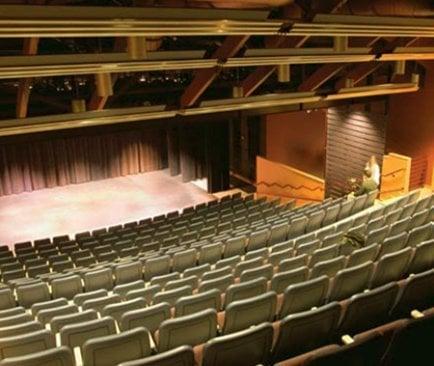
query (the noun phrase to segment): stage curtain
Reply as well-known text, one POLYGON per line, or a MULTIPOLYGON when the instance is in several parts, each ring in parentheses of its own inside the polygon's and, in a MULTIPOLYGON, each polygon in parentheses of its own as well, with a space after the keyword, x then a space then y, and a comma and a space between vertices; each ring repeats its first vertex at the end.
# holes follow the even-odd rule
POLYGON ((77 136, 60 138, 51 138, 47 140, 36 140, 28 142, 19 142, 0 144, 0 196, 47 188, 110 178, 162 169, 165 167, 166 145, 165 129, 157 128, 111 132, 105 134, 77 136))

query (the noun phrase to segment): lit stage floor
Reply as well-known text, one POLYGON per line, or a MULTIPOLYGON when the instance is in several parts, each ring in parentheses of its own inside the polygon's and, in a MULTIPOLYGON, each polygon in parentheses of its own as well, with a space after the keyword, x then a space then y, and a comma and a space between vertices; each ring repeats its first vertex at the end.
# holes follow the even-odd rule
POLYGON ((213 196, 191 183, 182 183, 179 177, 170 177, 166 171, 157 171, 139 175, 135 175, 42 190, 0 197, 0 244, 12 244, 17 242, 65 234, 74 234, 78 232, 90 230, 153 216, 211 200, 213 196))

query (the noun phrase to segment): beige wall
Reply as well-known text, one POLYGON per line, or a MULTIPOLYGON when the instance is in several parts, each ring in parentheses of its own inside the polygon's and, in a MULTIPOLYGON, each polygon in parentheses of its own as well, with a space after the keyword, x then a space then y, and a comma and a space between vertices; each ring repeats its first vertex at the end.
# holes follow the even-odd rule
POLYGON ((309 112, 302 111, 277 114, 271 114, 266 116, 266 158, 270 160, 291 166, 322 178, 324 177, 325 159, 326 129, 326 109, 309 112))
POLYGON ((387 150, 389 151, 411 156, 413 158, 426 156, 428 160, 428 168, 426 172, 425 185, 433 184, 432 179, 434 163, 434 63, 425 63, 427 73, 425 78, 424 85, 419 92, 392 96, 390 98, 390 119, 387 137, 387 150))

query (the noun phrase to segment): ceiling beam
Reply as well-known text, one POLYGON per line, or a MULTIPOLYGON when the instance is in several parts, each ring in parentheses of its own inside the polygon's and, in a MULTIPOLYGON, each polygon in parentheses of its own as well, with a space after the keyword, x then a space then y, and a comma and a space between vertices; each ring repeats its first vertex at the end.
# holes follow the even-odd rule
MULTIPOLYGON (((262 66, 257 68, 242 82, 241 87, 243 91, 243 96, 249 96, 275 72, 277 66, 262 66)), ((300 48, 306 43, 310 36, 301 36, 289 38, 285 36, 276 36, 270 37, 271 41, 266 43, 266 48, 300 48)), ((349 0, 340 0, 338 1, 333 1, 332 4, 326 4, 330 6, 327 10, 331 13, 338 11, 340 7, 344 5, 349 0)), ((321 11, 327 11, 324 7, 321 11)))
MULTIPOLYGON (((298 87, 298 91, 310 91, 318 89, 322 85, 333 77, 350 64, 348 63, 343 63, 341 64, 328 64, 320 66, 317 70, 301 83, 302 84, 298 87)), ((379 37, 372 38, 363 38, 357 40, 357 45, 364 47, 372 47, 379 41, 379 37)), ((381 65, 381 63, 373 62, 377 65, 381 65)))
MULTIPOLYGON (((99 96, 95 87, 93 91, 90 99, 86 108, 91 111, 104 109, 105 106, 109 98, 108 96, 99 96)), ((121 52, 125 51, 126 43, 126 38, 115 38, 115 40, 113 48, 114 52, 121 52)), ((111 82, 114 90, 114 88, 118 79, 118 74, 110 74, 111 78, 111 82)))
MULTIPOLYGON (((345 79, 351 79, 354 85, 356 85, 366 78, 368 76, 377 70, 385 64, 378 62, 373 62, 363 63, 356 66, 348 72, 346 76, 339 79, 336 83, 335 88, 340 89, 344 87, 345 83, 345 79)), ((383 51, 392 53, 397 47, 409 47, 415 43, 419 38, 396 38, 387 43, 384 47, 383 51)))
MULTIPOLYGON (((16 112, 16 118, 26 118, 28 113, 28 107, 32 84, 33 78, 24 78, 20 79, 17 91, 16 112)), ((30 55, 36 55, 38 50, 39 38, 33 37, 35 38, 28 38, 24 39, 23 48, 23 55, 29 56, 30 55)))
MULTIPOLYGON (((195 103, 221 72, 222 68, 217 66, 210 69, 199 70, 195 73, 192 81, 186 89, 180 99, 180 104, 182 108, 189 107, 195 103)), ((244 35, 240 36, 234 36, 226 37, 224 41, 218 49, 213 53, 212 58, 223 61, 236 55, 241 49, 249 38, 249 36, 244 35)))

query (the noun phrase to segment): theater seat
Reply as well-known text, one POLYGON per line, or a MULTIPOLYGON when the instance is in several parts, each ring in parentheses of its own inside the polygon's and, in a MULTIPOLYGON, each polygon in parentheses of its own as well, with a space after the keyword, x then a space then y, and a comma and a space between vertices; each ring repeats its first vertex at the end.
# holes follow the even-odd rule
POLYGON ((43 283, 19 286, 16 291, 17 293, 17 298, 19 305, 24 306, 22 307, 28 308, 32 306, 32 305, 36 303, 50 300, 50 295, 49 290, 47 284, 43 283))
POLYGON ((8 337, 0 339, 0 359, 5 359, 5 358, 21 356, 30 354, 50 349, 56 347, 55 338, 51 331, 45 329, 22 335, 8 337))
POLYGON ((380 332, 371 332, 370 333, 360 338, 349 344, 334 348, 328 347, 313 353, 302 366, 372 366, 381 364, 381 360, 387 346, 387 342, 380 332))
POLYGON ((432 344, 432 337, 434 333, 434 313, 415 319, 407 321, 403 326, 395 331, 386 354, 383 359, 383 366, 406 366, 414 364, 426 365, 431 364, 433 355, 432 344))
POLYGON ((230 285, 226 290, 225 297, 225 307, 229 304, 234 301, 242 300, 263 294, 267 291, 267 278, 257 278, 252 280, 230 285))
POLYGON ((212 339, 205 344, 203 351, 202 366, 218 366, 222 365, 229 366, 255 366, 261 364, 268 365, 273 336, 273 327, 268 322, 245 330, 212 339))
POLYGON ((279 312, 278 317, 280 319, 290 314, 308 310, 314 307, 322 306, 325 302, 329 287, 329 278, 326 276, 322 276, 317 278, 297 284, 291 285, 284 291, 282 305, 279 312))
POLYGON ((62 346, 57 348, 33 353, 26 355, 14 357, 10 357, 2 361, 1 364, 3 366, 74 366, 74 361, 73 356, 71 350, 67 347, 62 346))
POLYGON ((19 335, 33 332, 44 329, 44 328, 43 324, 37 321, 30 321, 23 323, 19 324, 0 328, 0 338, 10 337, 19 335))
POLYGON ((172 290, 160 292, 154 295, 153 299, 153 303, 156 304, 163 302, 167 302, 168 303, 172 306, 174 306, 177 300, 182 297, 192 295, 192 290, 191 286, 182 286, 184 287, 177 288, 172 290))
POLYGON ((221 293, 218 289, 213 289, 208 291, 188 296, 184 296, 178 299, 175 304, 175 313, 176 317, 192 314, 208 309, 214 309, 219 312, 221 308, 221 293))
POLYGON ((61 344, 70 347, 70 348, 79 347, 81 348, 87 340, 93 339, 96 337, 100 337, 117 333, 116 332, 116 327, 114 319, 110 317, 105 317, 103 318, 79 323, 64 325, 60 331, 60 336, 61 344))
POLYGON ((413 255, 407 272, 410 274, 418 273, 429 270, 429 269, 434 268, 434 239, 423 242, 417 245, 414 249, 413 255))
POLYGON ((316 309, 289 315, 280 321, 279 328, 278 337, 274 346, 272 354, 273 362, 278 362, 304 353, 332 342, 335 336, 341 312, 341 306, 336 301, 316 309))
POLYGON ((145 308, 146 304, 145 299, 141 298, 134 299, 118 303, 106 305, 103 309, 101 315, 104 317, 111 317, 116 320, 119 325, 121 322, 122 315, 128 311, 145 308))
POLYGON ((127 361, 138 359, 149 356, 151 352, 150 338, 147 330, 143 328, 138 328, 132 330, 103 337, 94 338, 86 342, 83 347, 83 363, 87 366, 98 366, 102 365, 107 366, 116 366, 120 363, 127 361))
POLYGON ((277 298, 276 293, 271 291, 248 299, 231 302, 226 308, 224 324, 223 326, 222 333, 225 334, 231 333, 248 328, 248 327, 265 322, 269 322, 273 321, 276 313, 277 298))
POLYGON ((120 325, 120 329, 123 331, 128 330, 139 327, 144 327, 153 333, 158 329, 161 323, 165 320, 170 318, 170 312, 171 306, 167 303, 162 303, 150 306, 142 309, 132 310, 126 312, 122 315, 120 325))
POLYGON ((396 281, 404 277, 409 265, 412 254, 412 249, 408 247, 399 251, 389 254, 385 255, 377 262, 376 266, 371 282, 371 288, 374 288, 383 285, 392 281, 396 281))
POLYGON ((58 333, 65 325, 78 323, 85 322, 97 319, 99 314, 94 310, 86 310, 78 313, 69 314, 65 315, 57 316, 53 317, 50 322, 50 328, 54 333, 58 333))
POLYGON ((137 360, 125 362, 120 363, 118 366, 183 366, 195 366, 194 353, 192 347, 188 346, 180 346, 180 347, 152 356, 137 360))
POLYGON ((309 274, 309 270, 307 266, 288 271, 276 273, 271 279, 270 290, 274 291, 279 294, 284 292, 288 286, 305 281, 308 279, 309 274))
POLYGON ((208 309, 201 312, 176 318, 166 320, 160 325, 158 336, 158 349, 160 353, 183 345, 195 346, 204 343, 210 339, 215 337, 217 333, 217 314, 215 310, 211 309, 208 309))
POLYGON ((345 310, 339 326, 339 330, 341 334, 356 334, 384 323, 388 320, 390 312, 396 300, 399 288, 399 286, 394 282, 372 290, 352 296, 345 310))
POLYGON ((370 261, 363 264, 341 270, 337 273, 333 280, 328 298, 329 301, 338 301, 346 299, 357 293, 361 292, 368 288, 370 280, 372 276, 374 264, 370 261))
POLYGON ((14 307, 16 304, 14 296, 12 291, 8 288, 3 288, 5 289, 0 289, 0 310, 2 310, 14 307))

